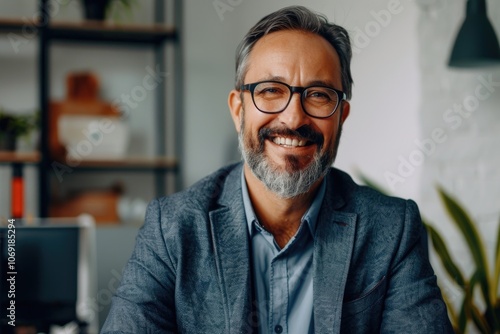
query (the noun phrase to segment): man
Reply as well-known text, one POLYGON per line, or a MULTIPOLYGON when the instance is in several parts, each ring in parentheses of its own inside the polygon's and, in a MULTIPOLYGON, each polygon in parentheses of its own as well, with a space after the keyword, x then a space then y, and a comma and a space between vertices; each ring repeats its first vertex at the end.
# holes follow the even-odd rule
POLYGON ((229 95, 228 103, 239 138, 244 163, 225 167, 184 192, 154 201, 150 205, 133 254, 125 271, 102 333, 322 333, 452 333, 445 306, 428 259, 426 235, 414 202, 384 196, 370 189, 356 185, 347 174, 330 167, 335 158, 343 123, 349 115, 352 80, 350 72, 351 50, 347 31, 302 7, 288 7, 268 15, 247 33, 237 52, 236 87, 229 95))

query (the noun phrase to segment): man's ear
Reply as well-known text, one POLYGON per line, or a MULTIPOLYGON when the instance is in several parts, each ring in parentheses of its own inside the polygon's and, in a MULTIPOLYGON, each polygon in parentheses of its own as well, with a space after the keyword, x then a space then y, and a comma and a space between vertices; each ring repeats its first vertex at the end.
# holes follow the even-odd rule
POLYGON ((349 115, 350 111, 350 104, 348 101, 344 100, 343 100, 340 107, 342 108, 341 118, 340 120, 341 124, 343 124, 349 115))
POLYGON ((243 118, 242 108, 243 108, 242 104, 241 95, 240 97, 241 92, 236 90, 232 90, 229 94, 228 99, 228 104, 230 111, 236 130, 239 134, 240 131, 241 119, 242 116, 243 118))

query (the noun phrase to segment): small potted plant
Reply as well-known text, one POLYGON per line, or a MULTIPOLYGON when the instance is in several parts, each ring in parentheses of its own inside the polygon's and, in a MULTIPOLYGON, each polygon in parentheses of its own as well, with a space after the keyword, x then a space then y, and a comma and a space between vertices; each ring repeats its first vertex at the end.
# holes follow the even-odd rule
POLYGON ((17 139, 24 136, 28 136, 32 130, 36 129, 38 122, 38 114, 28 115, 14 115, 5 113, 4 111, 0 109, 0 151, 14 151, 16 148, 16 143, 17 139))
POLYGON ((85 18, 88 20, 92 20, 103 21, 106 17, 106 16, 110 14, 109 12, 113 4, 119 5, 126 9, 130 11, 132 7, 134 0, 82 0, 83 10, 84 8, 85 18))

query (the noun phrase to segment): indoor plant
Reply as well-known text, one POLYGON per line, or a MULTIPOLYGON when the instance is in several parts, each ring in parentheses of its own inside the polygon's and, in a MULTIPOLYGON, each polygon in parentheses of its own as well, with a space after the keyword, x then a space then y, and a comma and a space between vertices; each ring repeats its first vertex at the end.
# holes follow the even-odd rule
POLYGON ((83 10, 84 8, 85 18, 88 20, 96 20, 100 21, 104 20, 109 13, 110 9, 113 4, 119 5, 125 9, 130 11, 132 7, 132 4, 136 1, 132 0, 82 0, 83 10))
POLYGON ((38 113, 29 115, 17 115, 9 114, 0 109, 0 150, 7 150, 11 151, 15 150, 16 142, 17 138, 29 135, 31 131, 37 127, 38 121, 38 113))
POLYGON ((461 207, 457 201, 442 189, 437 188, 447 212, 465 240, 474 262, 475 267, 471 276, 466 277, 450 255, 446 245, 437 231, 428 224, 426 224, 433 246, 440 259, 443 266, 453 281, 463 292, 463 300, 458 313, 454 310, 454 305, 447 302, 450 315, 456 333, 466 333, 467 325, 471 320, 481 333, 498 333, 500 329, 500 301, 498 293, 498 288, 500 276, 500 229, 498 229, 493 265, 493 270, 490 270, 487 255, 487 250, 481 236, 476 229, 476 225, 471 219, 466 210, 461 207))

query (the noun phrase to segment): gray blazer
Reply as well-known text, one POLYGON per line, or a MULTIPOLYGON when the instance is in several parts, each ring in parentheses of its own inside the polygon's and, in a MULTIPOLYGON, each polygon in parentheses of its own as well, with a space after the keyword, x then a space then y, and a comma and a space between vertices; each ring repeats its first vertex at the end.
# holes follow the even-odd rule
MULTIPOLYGON (((134 252, 124 271, 122 282, 113 299, 111 310, 101 333, 199 333, 216 334, 255 333, 256 316, 260 311, 252 301, 252 291, 249 238, 241 192, 242 164, 236 164, 219 170, 183 192, 153 201, 149 205, 144 225, 138 235, 134 252)), ((426 234, 414 202, 385 196, 369 188, 356 185, 347 174, 332 168, 329 172, 325 196, 318 219, 314 242, 313 283, 315 332, 320 334, 335 333, 452 333, 447 311, 428 258, 426 234)))

